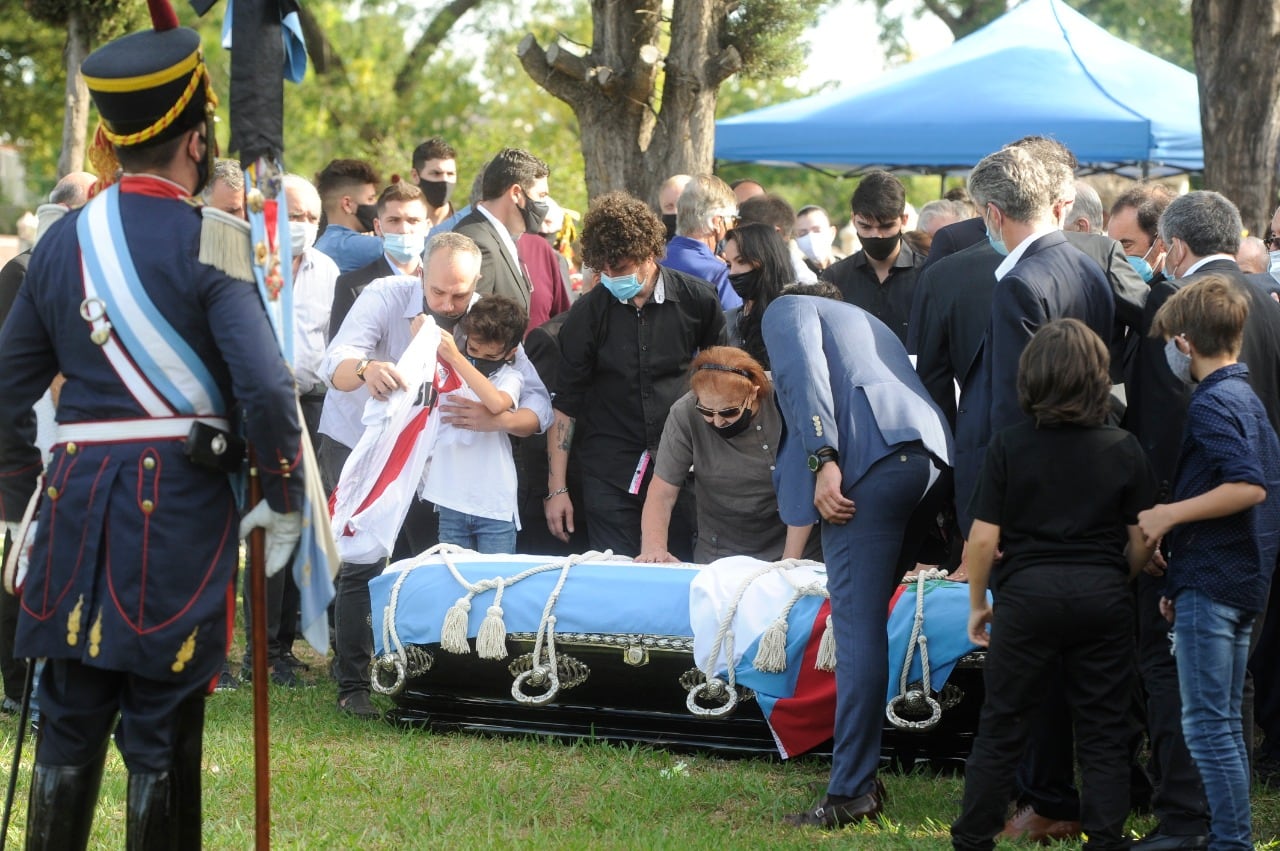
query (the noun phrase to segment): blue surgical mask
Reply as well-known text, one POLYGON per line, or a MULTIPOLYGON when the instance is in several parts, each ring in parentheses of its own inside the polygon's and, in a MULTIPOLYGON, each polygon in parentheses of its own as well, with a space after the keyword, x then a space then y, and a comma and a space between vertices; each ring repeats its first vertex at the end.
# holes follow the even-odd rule
POLYGON ((1280 281, 1280 250, 1269 251, 1269 271, 1273 278, 1280 281))
POLYGON ((633 273, 625 276, 613 277, 601 273, 600 282, 615 298, 624 303, 629 301, 641 292, 642 286, 637 275, 633 273))
POLYGON ((1154 248, 1154 243, 1149 248, 1147 253, 1140 257, 1136 256, 1127 256, 1127 260, 1144 281, 1148 283, 1153 279, 1154 272, 1152 267, 1146 258, 1154 248))
POLYGON ((1193 383, 1193 378, 1191 372, 1192 359, 1190 354, 1182 352, 1177 346, 1174 338, 1170 338, 1166 343, 1165 354, 1167 363, 1172 373, 1182 381, 1188 384, 1193 383))
POLYGON ((993 249, 1001 256, 1008 256, 1009 250, 1005 244, 998 231, 989 225, 984 216, 984 225, 987 231, 988 239, 993 249))
POLYGON ((415 259, 421 258, 425 248, 425 234, 397 234, 385 233, 382 238, 385 252, 399 264, 408 264, 415 259))

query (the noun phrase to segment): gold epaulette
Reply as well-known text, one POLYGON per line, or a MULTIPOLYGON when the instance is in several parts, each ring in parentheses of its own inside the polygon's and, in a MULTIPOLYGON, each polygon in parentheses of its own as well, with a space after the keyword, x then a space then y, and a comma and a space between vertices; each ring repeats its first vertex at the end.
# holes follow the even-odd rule
POLYGON ((231 277, 250 282, 254 281, 250 228, 249 222, 207 205, 201 208, 202 226, 200 242, 199 261, 218 269, 231 277))

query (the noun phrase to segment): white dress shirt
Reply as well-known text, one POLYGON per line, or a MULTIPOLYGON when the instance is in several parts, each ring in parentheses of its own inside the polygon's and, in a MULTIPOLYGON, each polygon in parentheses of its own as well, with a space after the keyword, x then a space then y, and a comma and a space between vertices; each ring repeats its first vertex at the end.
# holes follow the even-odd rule
POLYGON ((336 280, 340 273, 336 263, 329 257, 313 247, 308 247, 304 252, 297 272, 294 276, 294 372, 299 391, 302 395, 325 391, 326 384, 321 374, 322 361, 328 342, 328 329, 331 309, 334 298, 336 280))

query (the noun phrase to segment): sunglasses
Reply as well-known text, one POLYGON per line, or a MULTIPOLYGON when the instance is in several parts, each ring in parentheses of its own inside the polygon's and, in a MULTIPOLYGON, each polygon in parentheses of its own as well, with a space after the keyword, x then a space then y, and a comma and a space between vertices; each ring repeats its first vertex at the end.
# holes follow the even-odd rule
POLYGON ((1271 250, 1280 249, 1280 235, 1268 235, 1263 241, 1266 246, 1271 250))
POLYGON ((718 416, 724 419, 732 419, 736 417, 746 408, 748 399, 744 399, 742 403, 737 406, 718 410, 714 410, 706 407, 699 403, 695 403, 695 410, 701 415, 706 418, 711 418, 718 416))

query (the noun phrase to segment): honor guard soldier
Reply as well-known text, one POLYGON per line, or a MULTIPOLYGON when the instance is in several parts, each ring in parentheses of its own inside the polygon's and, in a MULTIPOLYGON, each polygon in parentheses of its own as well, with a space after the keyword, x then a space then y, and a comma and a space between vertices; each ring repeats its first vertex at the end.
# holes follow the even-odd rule
POLYGON ((233 425, 242 419, 258 457, 268 506, 255 512, 267 529, 268 569, 282 565, 300 527, 299 431, 293 382, 254 286, 202 261, 229 250, 191 198, 206 183, 213 158, 213 92, 196 31, 180 27, 167 0, 151 0, 154 29, 128 35, 91 53, 81 70, 101 118, 91 157, 102 179, 93 200, 52 227, 33 255, 25 283, 0 336, 0 459, 20 437, 21 421, 58 371, 66 376, 57 416, 57 436, 45 477, 21 603, 17 655, 49 659, 38 690, 42 715, 27 823, 27 849, 84 849, 88 841, 107 743, 112 733, 128 771, 127 848, 188 849, 200 847, 200 776, 204 702, 226 656, 241 521, 228 472, 239 472, 244 444, 233 425))

